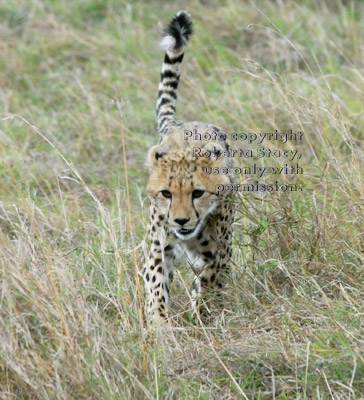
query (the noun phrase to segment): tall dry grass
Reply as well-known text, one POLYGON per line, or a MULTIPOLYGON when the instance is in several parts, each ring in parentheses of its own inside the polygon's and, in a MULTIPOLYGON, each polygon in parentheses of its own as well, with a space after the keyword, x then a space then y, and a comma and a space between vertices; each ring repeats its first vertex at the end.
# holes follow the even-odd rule
MULTIPOLYGON (((361 399, 364 392, 363 281, 364 248, 363 233, 363 95, 364 91, 362 2, 356 1, 302 1, 224 2, 171 4, 96 0, 68 2, 34 1, 0 2, 1 36, 0 91, 0 262, 1 266, 0 349, 0 398, 10 399, 361 399), (293 129, 304 131, 304 142, 277 146, 301 151, 303 175, 280 177, 281 182, 302 184, 302 192, 238 194, 231 276, 226 286, 224 308, 213 310, 208 325, 194 325, 189 318, 189 268, 179 268, 172 292, 171 311, 173 326, 162 338, 150 339, 142 323, 136 269, 142 265, 148 242, 145 232, 147 203, 144 187, 147 173, 143 166, 147 147, 156 142, 154 106, 161 56, 157 49, 159 22, 165 22, 179 9, 189 9, 197 26, 186 56, 179 96, 178 112, 181 119, 199 119, 220 125, 229 133, 293 129), (120 109, 114 98, 127 100, 120 109)), ((243 160, 280 167, 285 160, 243 160)))

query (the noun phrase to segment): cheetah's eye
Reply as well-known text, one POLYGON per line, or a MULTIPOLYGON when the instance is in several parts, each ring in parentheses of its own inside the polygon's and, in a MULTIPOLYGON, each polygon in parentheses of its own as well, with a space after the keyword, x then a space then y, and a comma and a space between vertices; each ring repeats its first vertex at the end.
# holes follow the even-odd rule
POLYGON ((202 197, 205 192, 204 190, 194 190, 192 193, 192 198, 198 198, 202 197))
POLYGON ((162 190, 161 192, 163 196, 163 197, 168 198, 168 199, 172 197, 172 195, 170 191, 166 190, 162 190))

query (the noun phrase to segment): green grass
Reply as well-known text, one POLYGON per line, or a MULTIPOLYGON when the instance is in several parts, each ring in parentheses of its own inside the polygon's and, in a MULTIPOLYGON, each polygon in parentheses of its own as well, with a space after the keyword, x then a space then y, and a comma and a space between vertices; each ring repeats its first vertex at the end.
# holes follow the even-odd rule
MULTIPOLYGON (((0 77, 0 302, 0 398, 10 399, 192 399, 360 399, 364 392, 364 267, 364 190, 363 167, 364 38, 363 5, 361 1, 267 1, 255 2, 223 1, 175 3, 86 0, 0 1, 1 38, 0 77), (157 142, 154 109, 162 55, 158 48, 161 27, 180 9, 188 9, 195 21, 195 31, 186 54, 179 92, 178 115, 181 120, 201 120, 221 126, 228 133, 303 130, 304 142, 292 145, 302 153, 303 176, 280 177, 284 183, 299 182, 303 192, 238 195, 232 270, 227 286, 224 309, 214 312, 208 324, 197 327, 188 321, 190 274, 188 268, 180 268, 172 291, 171 312, 174 326, 161 338, 147 336, 140 319, 133 255, 134 247, 138 266, 142 266, 148 240, 145 233, 148 205, 145 188, 148 173, 144 166, 147 149, 157 142), (133 229, 130 233, 123 158, 121 126, 124 130, 133 229), (115 100, 124 99, 121 117, 115 100)), ((260 159, 258 165, 281 166, 285 161, 260 159)), ((289 143, 278 148, 293 148, 289 143)))

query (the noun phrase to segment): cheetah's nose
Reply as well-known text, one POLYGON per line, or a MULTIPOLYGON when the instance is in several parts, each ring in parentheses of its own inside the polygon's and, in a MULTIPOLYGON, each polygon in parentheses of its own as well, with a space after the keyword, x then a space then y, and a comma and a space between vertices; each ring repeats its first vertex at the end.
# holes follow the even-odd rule
POLYGON ((190 220, 190 218, 178 218, 174 219, 175 222, 182 226, 190 220))

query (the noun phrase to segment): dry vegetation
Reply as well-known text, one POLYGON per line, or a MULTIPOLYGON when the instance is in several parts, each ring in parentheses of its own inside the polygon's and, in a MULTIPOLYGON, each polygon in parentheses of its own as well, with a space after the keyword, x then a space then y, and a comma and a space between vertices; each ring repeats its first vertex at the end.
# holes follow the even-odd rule
MULTIPOLYGON (((364 9, 362 1, 284 1, 238 2, 131 2, 107 0, 1 0, 0 120, 0 398, 7 399, 361 399, 364 395, 364 182, 363 177, 364 9), (296 193, 250 194, 235 199, 240 204, 236 220, 233 268, 228 284, 224 309, 212 314, 209 324, 195 326, 189 322, 187 289, 190 281, 188 268, 180 268, 173 290, 172 312, 174 326, 162 340, 147 337, 141 323, 134 257, 138 268, 142 265, 146 245, 145 228, 147 217, 145 154, 148 147, 156 142, 154 107, 162 55, 158 49, 160 23, 165 23, 178 9, 189 9, 195 21, 195 32, 186 55, 178 110, 179 118, 212 121, 229 132, 258 132, 289 128, 305 132, 305 142, 295 145, 302 153, 303 175, 281 177, 287 184, 297 180, 304 190, 296 193), (125 173, 128 177, 130 194, 126 192, 125 173), (125 147, 122 143, 122 125, 125 132, 125 147)), ((258 161, 270 165, 269 159, 258 161)))

